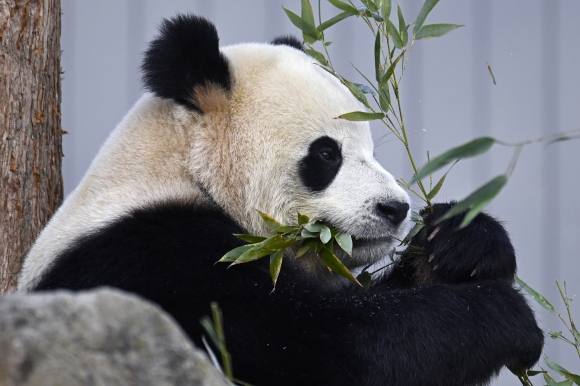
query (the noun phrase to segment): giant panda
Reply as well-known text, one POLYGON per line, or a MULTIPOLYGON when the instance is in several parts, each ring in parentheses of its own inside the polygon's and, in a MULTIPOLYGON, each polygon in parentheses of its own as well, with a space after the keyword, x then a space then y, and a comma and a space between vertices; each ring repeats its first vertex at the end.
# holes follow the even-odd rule
POLYGON ((80 184, 52 218, 25 259, 19 282, 20 291, 81 290, 106 285, 134 292, 156 303, 173 316, 194 343, 202 345, 201 317, 210 314, 210 302, 217 301, 223 312, 226 336, 236 378, 255 385, 484 385, 504 367, 527 369, 538 360, 544 338, 524 297, 514 288, 515 254, 507 233, 496 219, 481 213, 468 228, 457 230, 461 216, 437 224, 436 220, 453 204, 443 203, 422 211, 426 225, 390 270, 384 269, 366 292, 329 271, 313 254, 297 258, 288 250, 277 285, 273 293, 266 259, 226 269, 226 265, 215 264, 221 256, 242 243, 233 233, 269 234, 257 210, 270 214, 283 223, 295 223, 297 212, 321 220, 355 237, 353 254, 338 256, 354 272, 371 263, 378 267, 388 265, 390 253, 409 230, 409 196, 373 157, 373 140, 367 123, 334 119, 342 113, 364 109, 345 86, 314 63, 301 49, 301 43, 292 37, 277 38, 270 44, 241 44, 219 49, 217 30, 208 20, 191 15, 179 15, 162 23, 159 34, 150 44, 142 65, 144 86, 148 90, 109 137, 80 184))

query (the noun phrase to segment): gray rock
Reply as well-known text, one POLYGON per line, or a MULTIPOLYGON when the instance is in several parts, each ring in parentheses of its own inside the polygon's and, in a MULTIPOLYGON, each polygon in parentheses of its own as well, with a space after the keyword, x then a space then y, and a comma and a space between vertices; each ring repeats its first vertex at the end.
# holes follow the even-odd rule
POLYGON ((227 384, 202 352, 196 350, 174 321, 158 307, 135 296, 107 288, 81 293, 74 293, 62 291, 33 294, 13 294, 0 296, 0 386, 10 386, 145 385, 223 386, 227 384))

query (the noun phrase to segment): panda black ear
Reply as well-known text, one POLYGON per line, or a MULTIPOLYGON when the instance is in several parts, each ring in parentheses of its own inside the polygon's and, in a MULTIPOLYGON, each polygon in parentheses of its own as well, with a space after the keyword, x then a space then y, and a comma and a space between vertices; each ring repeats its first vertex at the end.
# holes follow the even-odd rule
POLYGON ((273 45, 286 45, 292 47, 301 51, 305 52, 302 46, 302 42, 295 37, 291 35, 284 35, 286 36, 281 36, 277 37, 271 41, 272 46, 273 45))
POLYGON ((141 68, 143 74, 142 79, 145 88, 161 98, 172 99, 191 110, 203 113, 194 99, 194 91, 196 87, 216 85, 229 92, 231 86, 231 78, 227 59, 219 50, 219 40, 216 28, 213 24, 204 18, 188 14, 179 14, 172 18, 163 20, 159 29, 159 34, 150 44, 144 55, 144 59, 141 68))

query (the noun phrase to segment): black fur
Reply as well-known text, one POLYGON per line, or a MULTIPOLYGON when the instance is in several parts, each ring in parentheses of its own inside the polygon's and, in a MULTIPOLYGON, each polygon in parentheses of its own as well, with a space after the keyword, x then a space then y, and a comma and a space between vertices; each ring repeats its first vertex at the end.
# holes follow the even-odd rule
MULTIPOLYGON (((331 290, 324 288, 285 261, 274 293, 270 294, 271 288, 267 259, 226 269, 227 264, 214 264, 224 253, 241 244, 232 233, 246 233, 222 212, 174 203, 137 210, 99 231, 83 238, 61 255, 36 290, 67 288, 76 290, 109 285, 139 294, 159 304, 176 319, 198 347, 203 333, 199 318, 210 314, 209 303, 217 300, 223 312, 227 344, 233 359, 234 372, 237 378, 256 385, 359 385, 372 386, 477 385, 485 383, 505 365, 528 368, 536 362, 542 348, 543 337, 532 312, 523 297, 513 286, 512 248, 500 225, 489 216, 482 216, 469 227, 465 238, 452 231, 454 224, 440 224, 443 228, 431 242, 419 241, 424 248, 436 251, 442 268, 447 267, 437 278, 438 284, 415 285, 405 281, 404 267, 398 268, 389 276, 378 281, 366 292, 353 288, 331 290), (485 277, 466 277, 461 273, 476 267, 484 267, 485 277), (495 241, 490 243, 486 233, 494 229, 495 241), (497 260, 497 264, 485 264, 488 259, 497 260), (461 266, 460 270, 453 270, 453 265, 461 266)), ((430 216, 426 216, 429 230, 432 225, 430 216)))
POLYGON ((303 158, 299 164, 299 174, 303 185, 312 191, 321 191, 327 188, 332 182, 338 173, 342 164, 342 156, 339 144, 332 138, 325 136, 317 139, 310 144, 308 154, 303 158))
POLYGON ((231 88, 231 78, 227 59, 219 50, 219 39, 215 26, 204 18, 187 14, 182 14, 169 19, 164 19, 160 27, 159 35, 150 43, 141 66, 143 78, 144 87, 160 98, 173 99, 178 103, 192 110, 202 113, 194 99, 194 89, 199 86, 203 86, 212 83, 221 87, 227 91, 231 88))
POLYGON ((286 45, 292 47, 301 51, 305 52, 302 46, 302 42, 295 37, 291 35, 284 35, 286 36, 281 36, 277 37, 271 41, 271 44, 276 45, 286 45))

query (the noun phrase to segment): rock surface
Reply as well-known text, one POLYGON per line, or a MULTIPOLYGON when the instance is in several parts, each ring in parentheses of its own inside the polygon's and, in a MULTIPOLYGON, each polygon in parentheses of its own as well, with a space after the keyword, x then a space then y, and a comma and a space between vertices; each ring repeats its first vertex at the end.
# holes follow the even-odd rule
POLYGON ((113 385, 152 385, 223 386, 227 384, 202 352, 194 348, 175 322, 158 307, 135 296, 115 290, 106 288, 82 293, 74 293, 62 291, 31 294, 13 294, 0 296, 0 386, 113 385))

